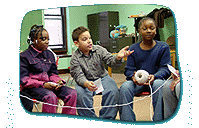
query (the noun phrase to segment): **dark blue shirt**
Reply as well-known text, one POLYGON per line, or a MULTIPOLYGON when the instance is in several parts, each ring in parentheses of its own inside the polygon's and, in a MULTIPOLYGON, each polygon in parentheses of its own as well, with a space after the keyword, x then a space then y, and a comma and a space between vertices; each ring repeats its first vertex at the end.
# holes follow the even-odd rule
POLYGON ((171 64, 170 53, 170 49, 168 44, 164 42, 158 41, 156 41, 156 44, 152 49, 148 50, 143 50, 140 48, 140 44, 141 42, 136 43, 130 46, 129 50, 134 50, 134 53, 133 53, 127 57, 127 63, 126 65, 124 74, 126 75, 126 79, 130 81, 134 73, 134 71, 141 70, 139 69, 145 70, 150 74, 154 75, 156 79, 157 78, 167 79, 170 75, 170 72, 167 66, 167 64, 171 64))

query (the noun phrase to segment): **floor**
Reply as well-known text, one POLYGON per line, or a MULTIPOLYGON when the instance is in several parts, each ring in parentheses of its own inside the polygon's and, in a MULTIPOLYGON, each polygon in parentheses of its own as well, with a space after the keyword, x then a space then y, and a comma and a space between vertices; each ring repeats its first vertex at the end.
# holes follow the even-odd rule
MULTIPOLYGON (((134 101, 138 100, 138 101, 134 103, 133 110, 136 116, 136 120, 139 121, 151 121, 151 116, 153 116, 153 107, 151 105, 151 98, 149 97, 145 97, 144 99, 144 96, 140 96, 142 97, 134 97, 134 101)), ((113 80, 114 79, 118 86, 119 89, 121 85, 122 85, 122 83, 126 81, 125 76, 123 74, 119 74, 113 73, 112 76, 113 80)), ((75 87, 75 83, 71 77, 70 78, 70 74, 66 73, 67 74, 60 74, 60 77, 67 81, 68 81, 67 87, 68 86, 69 86, 73 88, 75 87)), ((101 106, 102 95, 97 95, 95 96, 94 97, 94 107, 101 106)), ((98 109, 95 109, 96 114, 98 117, 99 113, 100 108, 96 108, 98 109)), ((117 120, 121 119, 119 117, 119 111, 116 118, 117 120)))

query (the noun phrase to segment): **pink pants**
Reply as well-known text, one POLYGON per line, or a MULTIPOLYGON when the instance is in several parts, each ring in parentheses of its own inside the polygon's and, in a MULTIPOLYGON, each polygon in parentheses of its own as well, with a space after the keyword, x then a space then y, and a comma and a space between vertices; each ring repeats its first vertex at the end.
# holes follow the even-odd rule
MULTIPOLYGON (((43 88, 32 88, 24 90, 24 91, 35 99, 39 101, 40 101, 51 104, 56 105, 57 105, 58 102, 58 98, 62 99, 64 102, 64 106, 67 106, 76 107, 77 95, 76 90, 74 90, 74 89, 64 86, 59 89, 61 90, 55 91, 51 91, 47 89, 43 88)), ((46 104, 43 104, 43 107, 42 112, 47 113, 56 113, 56 111, 57 107, 55 106, 50 105, 46 104)), ((65 114, 76 115, 76 109, 74 108, 66 108, 66 107, 62 109, 62 114, 65 114)))

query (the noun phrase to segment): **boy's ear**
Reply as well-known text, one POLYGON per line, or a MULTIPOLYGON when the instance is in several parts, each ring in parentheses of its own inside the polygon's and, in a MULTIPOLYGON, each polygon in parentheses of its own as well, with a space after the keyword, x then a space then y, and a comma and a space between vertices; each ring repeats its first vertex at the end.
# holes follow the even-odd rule
POLYGON ((74 41, 75 46, 78 47, 79 47, 79 42, 78 41, 74 41))

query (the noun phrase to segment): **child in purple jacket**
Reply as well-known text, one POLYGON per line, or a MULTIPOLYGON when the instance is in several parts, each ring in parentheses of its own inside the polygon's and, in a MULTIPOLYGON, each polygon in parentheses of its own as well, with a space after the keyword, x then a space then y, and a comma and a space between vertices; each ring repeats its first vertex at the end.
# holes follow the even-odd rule
MULTIPOLYGON (((64 86, 65 82, 65 81, 58 76, 58 73, 56 64, 53 53, 51 51, 47 50, 49 42, 49 35, 46 29, 45 29, 41 26, 33 25, 31 28, 29 36, 28 43, 33 42, 29 45, 28 49, 20 54, 20 78, 21 90, 29 95, 33 98, 39 101, 42 101, 46 103, 57 105, 58 99, 57 101, 57 97, 61 98, 64 102, 64 106, 67 106, 76 107, 76 105, 77 95, 75 90, 71 88, 64 86)), ((43 107, 42 112, 51 113, 56 113, 56 106, 54 106, 43 104, 43 107)), ((72 108, 63 108, 62 113, 65 114, 76 115, 76 109, 72 108)))

